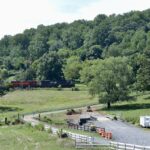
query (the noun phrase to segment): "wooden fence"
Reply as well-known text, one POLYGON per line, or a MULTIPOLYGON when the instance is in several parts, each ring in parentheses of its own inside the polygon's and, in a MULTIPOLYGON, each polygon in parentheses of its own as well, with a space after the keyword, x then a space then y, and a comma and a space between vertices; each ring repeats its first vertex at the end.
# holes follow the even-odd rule
POLYGON ((130 144, 115 142, 110 142, 110 148, 114 150, 150 150, 150 146, 143 146, 130 144))

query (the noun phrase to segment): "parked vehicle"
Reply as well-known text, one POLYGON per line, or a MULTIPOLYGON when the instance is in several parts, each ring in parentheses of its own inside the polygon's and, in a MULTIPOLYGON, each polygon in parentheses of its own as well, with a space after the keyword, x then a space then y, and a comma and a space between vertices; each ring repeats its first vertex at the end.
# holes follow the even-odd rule
POLYGON ((141 116, 140 119, 140 125, 143 127, 150 127, 150 116, 141 116))

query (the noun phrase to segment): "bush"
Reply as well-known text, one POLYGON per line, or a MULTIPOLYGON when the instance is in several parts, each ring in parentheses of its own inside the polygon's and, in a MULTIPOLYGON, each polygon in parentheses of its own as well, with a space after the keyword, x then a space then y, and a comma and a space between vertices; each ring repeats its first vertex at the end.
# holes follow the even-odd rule
POLYGON ((73 109, 68 109, 66 115, 70 115, 77 114, 77 112, 73 109))
POLYGON ((20 119, 16 119, 10 124, 14 125, 23 124, 23 120, 22 122, 20 119))
POLYGON ((62 89, 62 86, 60 84, 57 89, 59 91, 63 90, 62 89))
POLYGON ((46 116, 44 116, 43 121, 46 122, 47 122, 51 124, 52 122, 52 120, 46 116))
POLYGON ((51 128, 50 128, 46 131, 49 133, 53 133, 51 128))
POLYGON ((32 126, 32 124, 30 123, 26 123, 26 127, 29 128, 33 127, 32 126))
POLYGON ((92 125, 90 128, 91 131, 96 131, 96 126, 92 125))
POLYGON ((75 87, 74 88, 73 86, 72 91, 79 91, 79 88, 75 87))
POLYGON ((35 125, 35 129, 39 130, 40 131, 44 131, 44 125, 42 124, 37 124, 39 125, 35 125))

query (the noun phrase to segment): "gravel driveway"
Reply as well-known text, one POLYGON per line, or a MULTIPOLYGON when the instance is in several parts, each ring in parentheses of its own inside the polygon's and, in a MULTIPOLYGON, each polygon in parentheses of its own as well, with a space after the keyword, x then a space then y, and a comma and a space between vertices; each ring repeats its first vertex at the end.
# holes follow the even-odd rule
POLYGON ((95 115, 95 117, 99 120, 94 122, 96 126, 104 128, 108 131, 112 132, 113 136, 113 140, 117 142, 127 143, 132 144, 139 145, 150 146, 150 128, 149 131, 145 129, 133 126, 133 125, 120 121, 117 120, 117 121, 109 119, 105 116, 98 114, 95 115))

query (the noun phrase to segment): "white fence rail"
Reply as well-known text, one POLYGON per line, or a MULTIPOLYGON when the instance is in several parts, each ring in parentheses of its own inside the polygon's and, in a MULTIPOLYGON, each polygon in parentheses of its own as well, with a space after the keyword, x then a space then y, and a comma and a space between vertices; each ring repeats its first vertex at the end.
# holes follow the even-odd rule
POLYGON ((89 136, 82 135, 69 132, 66 132, 69 138, 70 138, 76 141, 76 142, 80 142, 93 143, 94 142, 94 138, 89 136))
POLYGON ((82 149, 88 148, 92 148, 103 147, 107 148, 105 147, 109 148, 108 147, 107 145, 104 145, 96 143, 79 143, 77 142, 75 146, 77 149, 81 149, 84 148, 82 149))
POLYGON ((115 142, 110 142, 110 148, 113 150, 150 150, 150 146, 143 146, 130 144, 115 142))
POLYGON ((150 150, 150 146, 143 146, 130 144, 115 142, 110 142, 110 145, 105 145, 97 143, 92 142, 90 143, 82 141, 77 141, 76 139, 75 146, 75 147, 79 149, 84 148, 92 148, 101 147, 113 150, 150 150))

